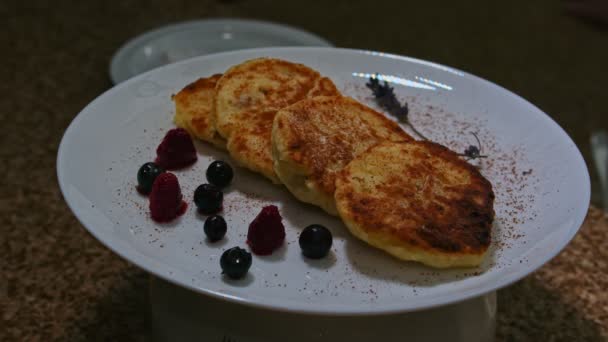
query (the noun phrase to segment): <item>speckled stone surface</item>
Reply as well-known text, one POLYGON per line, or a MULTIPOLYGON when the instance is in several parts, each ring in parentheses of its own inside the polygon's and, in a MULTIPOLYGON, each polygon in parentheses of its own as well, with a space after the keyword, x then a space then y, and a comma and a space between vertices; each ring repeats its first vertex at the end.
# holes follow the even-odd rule
MULTIPOLYGON (((166 23, 198 18, 235 16, 280 21, 318 33, 339 46, 373 49, 414 56, 451 65, 488 78, 520 94, 550 114, 575 138, 590 166, 589 135, 592 129, 608 128, 608 104, 604 96, 608 56, 608 34, 564 14, 557 0, 494 2, 477 1, 436 3, 389 1, 287 1, 255 0, 212 1, 207 0, 149 1, 0 1, 0 66, 0 159, 4 173, 0 185, 0 340, 14 341, 83 340, 142 340, 146 339, 147 275, 103 247, 80 226, 63 201, 55 177, 55 160, 59 141, 67 125, 82 108, 111 85, 107 72, 110 56, 127 38, 166 23)), ((608 341, 608 254, 608 216, 592 208, 582 229, 570 246, 549 264, 527 278, 499 292, 498 341, 608 341)))

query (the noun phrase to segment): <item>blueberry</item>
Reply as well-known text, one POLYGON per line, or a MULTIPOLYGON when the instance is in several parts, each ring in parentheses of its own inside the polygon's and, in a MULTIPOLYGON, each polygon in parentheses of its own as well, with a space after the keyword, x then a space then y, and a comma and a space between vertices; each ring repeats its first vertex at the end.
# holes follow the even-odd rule
POLYGON ((213 242, 221 240, 224 236, 227 230, 227 226, 226 222, 222 216, 217 215, 213 215, 208 217, 205 221, 204 226, 204 231, 210 241, 213 242))
POLYGON ((137 175, 138 187, 137 187, 140 192, 144 194, 149 194, 152 188, 153 183, 157 176, 165 172, 163 168, 152 162, 149 162, 142 165, 138 171, 137 175))
POLYGON ((194 194, 194 201, 200 212, 204 214, 214 214, 221 210, 222 206, 223 197, 223 193, 215 186, 211 184, 203 184, 198 186, 194 194))
POLYGON ((314 224, 305 228, 300 235, 299 240, 299 244, 304 255, 309 258, 316 259, 322 258, 327 255, 332 245, 332 235, 330 231, 322 225, 314 224))
POLYGON ((220 259, 220 265, 222 269, 222 273, 233 279, 239 279, 245 276, 249 269, 251 265, 252 261, 252 255, 244 249, 238 247, 234 247, 225 251, 222 255, 220 259))
POLYGON ((223 161, 214 161, 208 166, 206 173, 206 177, 209 182, 210 183, 220 188, 227 186, 232 181, 233 175, 233 171, 230 165, 223 161))

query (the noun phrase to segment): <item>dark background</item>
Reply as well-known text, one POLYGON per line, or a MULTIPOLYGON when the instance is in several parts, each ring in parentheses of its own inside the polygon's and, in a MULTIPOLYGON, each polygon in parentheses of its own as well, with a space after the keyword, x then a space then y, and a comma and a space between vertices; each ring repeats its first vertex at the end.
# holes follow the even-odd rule
MULTIPOLYGON (((62 133, 73 118, 86 104, 112 86, 108 74, 108 64, 113 53, 130 38, 153 28, 178 21, 215 17, 252 18, 286 23, 316 33, 340 47, 362 48, 401 54, 442 63, 470 72, 499 84, 524 97, 554 118, 577 143, 588 163, 595 188, 597 181, 590 154, 589 140, 592 130, 608 129, 606 84, 608 53, 608 33, 603 26, 569 15, 560 1, 392 1, 280 1, 258 0, 210 1, 1 1, 0 6, 0 150, 4 178, 0 185, 1 266, 0 295, 3 326, 0 330, 0 339, 17 340, 35 339, 100 340, 142 339, 146 330, 146 274, 108 251, 85 232, 68 210, 58 189, 55 173, 55 157, 62 133)), ((602 340, 607 328, 606 298, 589 297, 595 287, 606 280, 595 272, 599 261, 587 242, 599 250, 607 249, 591 237, 603 238, 596 223, 607 224, 597 210, 573 244, 556 260, 531 277, 499 293, 499 340, 602 340), (580 258, 588 258, 592 264, 584 266, 580 258), (603 308, 604 314, 593 313, 603 308)))

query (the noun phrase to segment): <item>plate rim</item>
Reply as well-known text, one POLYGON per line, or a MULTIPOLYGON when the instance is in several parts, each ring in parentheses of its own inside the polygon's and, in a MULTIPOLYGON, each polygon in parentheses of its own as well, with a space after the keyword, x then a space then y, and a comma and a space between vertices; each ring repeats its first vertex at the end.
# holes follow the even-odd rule
POLYGON ((306 314, 328 316, 369 316, 421 311, 452 304, 483 295, 507 286, 521 279, 535 271, 553 258, 565 248, 581 228, 588 210, 591 194, 589 171, 580 150, 565 130, 546 113, 519 95, 499 85, 480 77, 458 69, 426 60, 369 50, 325 47, 270 47, 239 50, 218 53, 195 57, 157 68, 138 75, 107 90, 98 96, 84 107, 73 119, 65 131, 59 144, 56 161, 57 178, 63 198, 74 215, 85 229, 102 244, 127 261, 148 272, 172 283, 186 288, 199 294, 211 296, 218 299, 265 309, 301 314, 306 314), (60 166, 66 162, 65 147, 74 131, 84 117, 83 113, 90 107, 94 106, 97 101, 138 81, 147 78, 148 74, 170 65, 190 63, 195 60, 247 53, 270 54, 274 51, 281 51, 285 53, 297 53, 298 50, 313 50, 338 51, 349 53, 377 55, 383 57, 393 58, 457 73, 499 90, 514 100, 521 101, 535 110, 546 123, 552 125, 565 141, 575 147, 574 156, 584 172, 584 182, 581 186, 582 196, 588 200, 571 214, 573 224, 564 238, 557 243, 555 248, 543 258, 531 260, 523 272, 513 272, 490 285, 479 287, 464 291, 458 296, 437 296, 433 302, 424 306, 405 308, 396 305, 384 306, 380 308, 374 308, 350 310, 342 308, 338 309, 326 310, 320 306, 315 308, 299 306, 270 304, 257 300, 243 298, 194 286, 186 282, 175 279, 160 271, 148 267, 145 256, 137 252, 125 251, 120 251, 110 245, 110 241, 105 241, 95 229, 90 229, 67 195, 66 171, 60 166))
MULTIPOLYGON (((243 25, 248 25, 251 27, 265 27, 271 29, 289 36, 298 35, 303 44, 318 44, 318 47, 333 47, 334 45, 329 41, 321 36, 306 30, 293 26, 277 22, 253 19, 233 17, 216 17, 218 18, 199 19, 175 22, 166 24, 146 31, 133 37, 122 43, 120 47, 112 54, 108 68, 109 75, 113 84, 117 85, 138 75, 127 77, 126 78, 121 66, 132 51, 134 49, 143 43, 153 40, 167 34, 187 29, 215 25, 224 25, 228 24, 243 25)), ((210 53, 202 56, 211 55, 210 53)))

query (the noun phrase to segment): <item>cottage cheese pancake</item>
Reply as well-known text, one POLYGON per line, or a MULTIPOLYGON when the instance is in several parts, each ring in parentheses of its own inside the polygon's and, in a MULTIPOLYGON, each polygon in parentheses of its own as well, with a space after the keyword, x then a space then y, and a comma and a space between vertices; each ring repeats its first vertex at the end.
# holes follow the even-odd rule
POLYGON ((355 158, 337 177, 335 196, 338 212, 348 228, 356 237, 401 259, 417 261, 437 268, 478 266, 482 261, 491 241, 491 228, 494 215, 493 206, 494 196, 491 185, 476 168, 464 161, 455 153, 440 145, 428 142, 395 143, 387 142, 378 145, 355 158))

